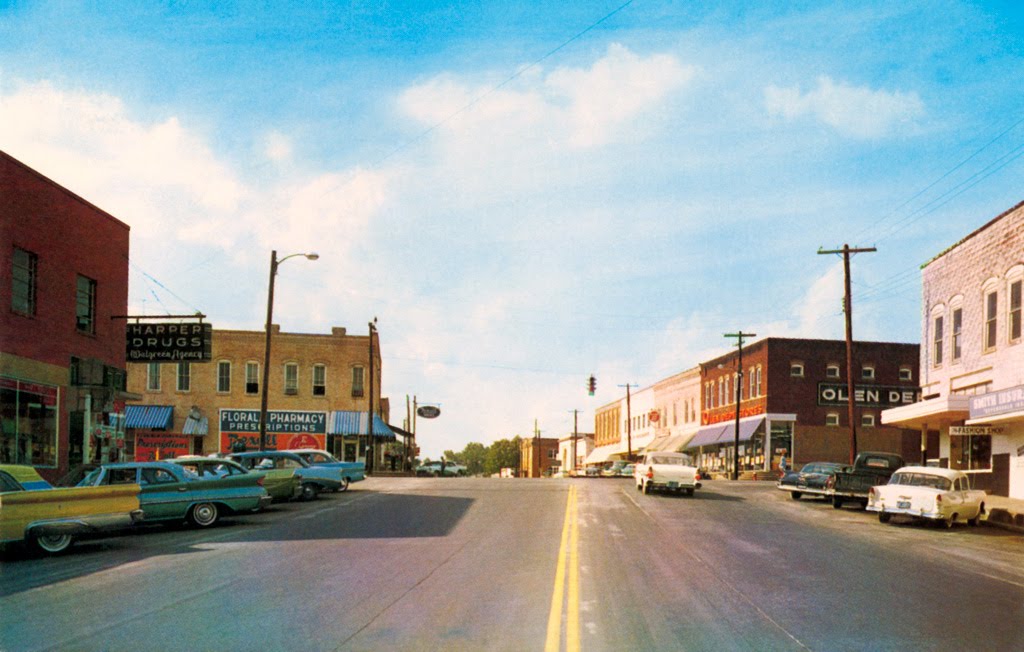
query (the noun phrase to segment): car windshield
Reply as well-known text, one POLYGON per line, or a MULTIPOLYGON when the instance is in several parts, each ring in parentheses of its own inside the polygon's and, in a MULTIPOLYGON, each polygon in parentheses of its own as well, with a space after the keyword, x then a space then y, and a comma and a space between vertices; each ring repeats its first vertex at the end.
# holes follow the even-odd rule
POLYGON ((669 465, 675 465, 692 466, 692 459, 687 456, 653 456, 650 460, 650 464, 669 465))
POLYGON ((88 473, 76 486, 92 486, 96 482, 98 477, 103 469, 97 468, 88 473))
POLYGON ((951 480, 945 477, 923 473, 904 472, 895 474, 889 484, 909 486, 920 486, 933 488, 945 491, 950 489, 952 484, 951 480))

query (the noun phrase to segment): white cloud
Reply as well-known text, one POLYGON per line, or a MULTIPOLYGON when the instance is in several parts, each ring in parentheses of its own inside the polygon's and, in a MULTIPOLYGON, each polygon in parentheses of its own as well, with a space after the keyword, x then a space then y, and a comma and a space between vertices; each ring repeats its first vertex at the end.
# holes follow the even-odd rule
POLYGON ((828 75, 818 78, 818 87, 803 94, 799 87, 787 88, 768 86, 764 91, 765 105, 769 115, 782 117, 790 120, 810 116, 834 128, 841 133, 860 138, 875 138, 887 135, 902 125, 911 123, 924 114, 924 104, 916 92, 890 92, 834 82, 828 75))
POLYGON ((287 162, 291 160, 293 155, 293 146, 291 140, 283 134, 277 131, 271 131, 265 136, 264 155, 270 160, 279 163, 287 162))

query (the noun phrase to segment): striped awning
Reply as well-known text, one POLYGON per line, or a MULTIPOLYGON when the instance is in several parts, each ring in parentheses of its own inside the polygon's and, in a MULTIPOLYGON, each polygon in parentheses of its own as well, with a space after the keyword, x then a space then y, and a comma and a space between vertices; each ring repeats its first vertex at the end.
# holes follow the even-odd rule
POLYGON ((127 405, 125 428, 133 429, 165 430, 170 427, 173 421, 173 406, 139 405, 127 405))
MULTIPOLYGON (((327 435, 346 435, 355 436, 368 434, 368 422, 367 413, 363 411, 351 411, 344 410, 329 412, 327 416, 327 435)), ((396 433, 375 413, 373 419, 373 434, 376 438, 391 441, 396 441, 396 433)))
POLYGON ((208 418, 204 416, 197 419, 190 417, 186 418, 183 428, 182 434, 189 435, 200 436, 208 434, 208 418))

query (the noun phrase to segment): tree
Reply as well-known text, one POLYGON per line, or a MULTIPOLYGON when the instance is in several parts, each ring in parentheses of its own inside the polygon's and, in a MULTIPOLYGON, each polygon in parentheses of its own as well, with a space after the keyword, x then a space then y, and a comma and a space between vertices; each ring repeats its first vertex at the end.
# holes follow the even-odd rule
POLYGON ((509 468, 518 469, 520 458, 520 444, 521 438, 517 436, 512 439, 502 439, 494 442, 487 450, 484 463, 484 474, 491 475, 497 473, 503 468, 509 468))

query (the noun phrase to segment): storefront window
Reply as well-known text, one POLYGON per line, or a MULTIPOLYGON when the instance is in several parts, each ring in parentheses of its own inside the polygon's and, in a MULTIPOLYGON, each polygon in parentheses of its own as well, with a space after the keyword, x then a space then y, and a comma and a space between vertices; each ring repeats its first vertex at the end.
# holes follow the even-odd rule
POLYGON ((992 435, 950 435, 950 468, 967 471, 972 470, 991 470, 992 435))
POLYGON ((25 382, 7 378, 0 378, 0 463, 21 464, 45 467, 57 467, 57 421, 58 387, 25 382))

